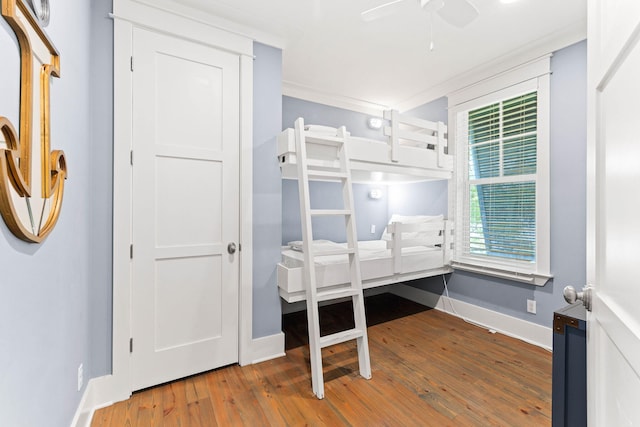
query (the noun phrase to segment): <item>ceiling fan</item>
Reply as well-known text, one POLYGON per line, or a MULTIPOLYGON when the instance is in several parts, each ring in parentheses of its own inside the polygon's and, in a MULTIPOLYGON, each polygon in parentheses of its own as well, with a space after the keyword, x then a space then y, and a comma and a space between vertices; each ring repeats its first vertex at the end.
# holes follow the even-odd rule
MULTIPOLYGON (((432 15, 436 11, 444 21, 458 28, 462 28, 469 24, 478 17, 479 13, 475 6, 468 0, 417 0, 418 4, 432 15)), ((361 13, 362 21, 369 22, 394 13, 397 7, 402 3, 409 0, 394 0, 373 8, 366 10, 361 13)))

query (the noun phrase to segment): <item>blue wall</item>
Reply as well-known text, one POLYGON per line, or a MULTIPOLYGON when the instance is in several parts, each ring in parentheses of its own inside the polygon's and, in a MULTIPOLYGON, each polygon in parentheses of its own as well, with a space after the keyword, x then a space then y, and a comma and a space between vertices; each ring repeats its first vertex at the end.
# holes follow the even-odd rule
MULTIPOLYGON (((385 139, 382 130, 373 130, 367 127, 367 121, 370 116, 365 114, 284 96, 283 101, 283 115, 282 128, 293 128, 295 120, 299 117, 303 117, 306 124, 312 124, 336 127, 345 126, 350 135, 381 140, 385 139)), ((379 239, 388 220, 388 189, 386 185, 353 184, 354 205, 358 235, 358 240, 368 240, 379 239), (375 200, 368 197, 369 191, 374 188, 382 190, 383 198, 375 200), (375 233, 370 233, 372 224, 375 226, 375 233)), ((297 180, 282 180, 282 244, 301 239, 301 230, 297 180)), ((342 208, 342 194, 338 183, 311 182, 310 187, 312 208, 342 208)), ((343 218, 313 218, 314 239, 325 239, 340 242, 346 241, 345 227, 343 218)))
MULTIPOLYGON (((0 254, 2 274, 0 281, 0 426, 69 426, 84 390, 77 391, 77 369, 83 363, 85 388, 88 378, 110 371, 111 278, 110 267, 111 134, 110 21, 105 17, 111 2, 72 0, 59 0, 51 4, 51 23, 46 30, 61 54, 61 78, 53 81, 51 89, 51 124, 52 148, 65 150, 69 172, 61 214, 56 228, 41 245, 28 244, 16 239, 0 220, 0 254)), ((0 57, 2 61, 0 84, 0 114, 17 124, 19 59, 13 34, 4 20, 0 18, 0 57)))
POLYGON ((303 117, 306 124, 311 124, 335 127, 346 126, 347 130, 354 136, 362 137, 380 140, 386 140, 382 130, 376 130, 370 129, 367 125, 367 121, 370 115, 334 107, 285 96, 283 98, 282 129, 293 128, 295 120, 300 117, 303 117))
MULTIPOLYGON (((450 297, 546 326, 552 326, 553 311, 564 306, 562 291, 565 285, 583 286, 586 281, 586 40, 556 52, 551 60, 551 119, 550 128, 551 172, 551 267, 554 278, 543 287, 539 287, 456 270, 449 278, 450 297), (526 313, 526 299, 537 300, 537 315, 526 313)), ((447 213, 447 182, 436 181, 423 183, 388 185, 387 190, 387 216, 396 213, 409 215, 447 213)), ((366 115, 285 97, 283 105, 283 127, 291 127, 294 119, 299 116, 305 117, 305 121, 333 126, 345 125, 355 135, 376 138, 377 135, 358 135, 366 130, 366 115)), ((299 226, 299 217, 296 194, 288 182, 283 181, 283 243, 294 236, 288 230, 299 226)), ((412 110, 409 114, 431 120, 447 122, 447 98, 438 99, 412 110)), ((437 293, 443 293, 442 277, 435 277, 411 282, 414 286, 437 293)), ((330 228, 321 228, 324 237, 313 236, 319 238, 330 238, 334 235, 330 228)), ((356 205, 356 210, 373 210, 370 206, 356 205)))
POLYGON ((112 345, 112 294, 113 190, 112 186, 113 152, 113 21, 108 15, 112 10, 112 0, 92 0, 90 52, 91 70, 90 76, 92 138, 90 143, 92 161, 90 178, 92 195, 91 216, 91 260, 92 282, 89 294, 89 325, 91 345, 90 370, 84 372, 88 379, 111 373, 112 345))
MULTIPOLYGON (((454 272, 449 279, 450 297, 546 326, 552 327, 553 311, 566 305, 562 296, 563 287, 570 284, 580 288, 586 284, 586 51, 586 40, 555 52, 551 60, 550 143, 551 205, 551 270, 554 278, 543 287, 539 287, 460 271, 454 272), (526 299, 537 300, 537 314, 526 313, 526 299)), ((415 286, 438 293, 442 292, 442 281, 440 277, 413 282, 415 286)))
POLYGON ((275 334, 281 332, 281 316, 277 282, 277 264, 280 260, 281 224, 281 179, 277 156, 277 145, 276 136, 281 132, 282 110, 282 51, 259 43, 254 43, 254 86, 253 183, 253 337, 256 338, 275 334))

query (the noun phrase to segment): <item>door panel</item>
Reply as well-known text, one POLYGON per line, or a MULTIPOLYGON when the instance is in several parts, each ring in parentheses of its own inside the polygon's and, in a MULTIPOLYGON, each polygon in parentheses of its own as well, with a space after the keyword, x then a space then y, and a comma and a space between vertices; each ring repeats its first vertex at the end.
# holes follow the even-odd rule
POLYGON ((159 248, 167 247, 214 244, 222 241, 222 230, 220 226, 223 214, 222 207, 222 188, 209 184, 222 182, 222 161, 200 160, 187 159, 175 157, 158 157, 156 161, 156 183, 159 190, 156 200, 157 212, 156 242, 159 248), (185 189, 195 190, 196 198, 193 191, 185 191, 185 189))
POLYGON ((132 367, 132 385, 134 390, 238 362, 238 254, 227 254, 227 243, 239 241, 239 56, 196 43, 136 28, 134 35, 133 110, 133 183, 132 334, 133 338, 132 367))
POLYGON ((223 70, 211 64, 195 62, 183 57, 177 57, 161 52, 156 56, 157 85, 163 89, 158 92, 157 107, 158 143, 171 146, 194 147, 212 151, 220 151, 222 146, 222 128, 210 124, 222 122, 223 116, 223 107, 222 103, 223 91, 223 70), (175 78, 180 75, 180 79, 175 78))
POLYGON ((222 299, 221 283, 212 284, 210 278, 221 276, 221 256, 201 256, 194 257, 160 259, 156 264, 157 273, 156 286, 154 291, 155 299, 155 313, 158 319, 155 326, 156 349, 160 351, 217 338, 222 335, 222 322, 221 311, 209 309, 222 299), (176 317, 174 313, 182 313, 176 317))
POLYGON ((640 3, 630 0, 613 2, 601 0, 592 0, 589 4, 589 54, 590 140, 589 144, 590 212, 588 279, 593 286, 593 309, 588 318, 587 350, 588 360, 588 402, 590 426, 623 426, 640 425, 640 406, 636 403, 640 392, 640 311, 637 307, 640 300, 640 282, 637 278, 637 270, 640 263, 640 224, 637 213, 640 208, 640 200, 637 196, 640 183, 640 142, 637 127, 640 107, 640 3))

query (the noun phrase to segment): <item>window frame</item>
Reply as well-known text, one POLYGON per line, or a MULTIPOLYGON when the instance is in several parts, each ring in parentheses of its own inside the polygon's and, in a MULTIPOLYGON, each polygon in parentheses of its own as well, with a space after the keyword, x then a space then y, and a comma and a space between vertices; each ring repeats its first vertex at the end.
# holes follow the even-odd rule
POLYGON ((452 264, 454 268, 542 286, 552 277, 550 265, 550 197, 549 150, 550 54, 460 90, 449 95, 449 146, 454 148, 455 159, 454 174, 454 185, 450 186, 450 207, 455 223, 453 257, 452 264), (468 139, 458 136, 467 133, 459 127, 466 124, 461 115, 477 108, 516 97, 537 90, 537 166, 535 175, 536 195, 536 250, 535 262, 529 262, 489 256, 474 256, 468 252, 469 242, 464 240, 464 224, 468 219, 469 205, 468 201, 469 175, 468 139))

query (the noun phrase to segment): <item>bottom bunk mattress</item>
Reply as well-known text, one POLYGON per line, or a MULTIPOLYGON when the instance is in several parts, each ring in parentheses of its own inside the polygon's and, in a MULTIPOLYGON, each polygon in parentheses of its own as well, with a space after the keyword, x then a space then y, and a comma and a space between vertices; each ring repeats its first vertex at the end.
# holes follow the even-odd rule
MULTIPOLYGON (((403 248, 401 268, 399 272, 394 273, 394 258, 391 250, 387 248, 387 241, 383 240, 358 241, 362 281, 364 289, 450 272, 449 261, 445 259, 444 252, 441 247, 433 246, 418 246, 403 248)), ((304 255, 296 241, 282 249, 282 262, 278 264, 278 281, 280 296, 288 302, 300 301, 305 299, 305 289, 303 268, 304 264, 304 255)), ((317 288, 339 287, 349 283, 350 277, 347 255, 330 255, 316 257, 315 265, 317 288)), ((323 240, 314 242, 314 251, 326 251, 334 249, 344 249, 347 245, 323 240)))

